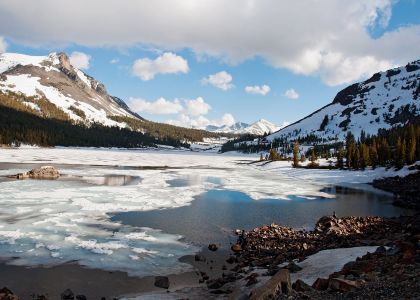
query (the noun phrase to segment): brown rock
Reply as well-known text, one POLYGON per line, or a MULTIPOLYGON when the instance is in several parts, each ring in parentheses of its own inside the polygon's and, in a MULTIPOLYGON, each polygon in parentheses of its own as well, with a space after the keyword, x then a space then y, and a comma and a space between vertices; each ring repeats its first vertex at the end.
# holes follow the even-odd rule
POLYGON ((303 292, 308 291, 312 289, 312 287, 307 284, 303 281, 299 279, 294 283, 293 282, 292 288, 297 291, 299 292, 303 292))
POLYGON ((282 269, 275 274, 269 281, 260 287, 253 289, 250 294, 249 299, 252 300, 258 300, 273 299, 276 295, 283 294, 287 294, 287 295, 291 294, 292 290, 291 284, 290 275, 289 271, 285 269, 282 269))
POLYGON ((242 251, 242 248, 240 244, 235 244, 231 246, 231 249, 232 251, 237 253, 242 251))
POLYGON ((34 169, 33 169, 27 173, 28 177, 34 179, 55 179, 59 177, 60 175, 59 170, 52 166, 42 166, 42 167, 34 169))
POLYGON ((312 287, 315 289, 320 291, 327 290, 329 285, 329 279, 319 278, 313 283, 312 287))
POLYGON ((359 287, 359 284, 355 281, 339 278, 333 278, 329 280, 329 288, 331 288, 333 290, 337 290, 342 292, 346 292, 351 291, 359 287))
POLYGON ((5 287, 4 286, 1 290, 0 288, 0 300, 19 300, 19 297, 15 295, 12 291, 5 287))

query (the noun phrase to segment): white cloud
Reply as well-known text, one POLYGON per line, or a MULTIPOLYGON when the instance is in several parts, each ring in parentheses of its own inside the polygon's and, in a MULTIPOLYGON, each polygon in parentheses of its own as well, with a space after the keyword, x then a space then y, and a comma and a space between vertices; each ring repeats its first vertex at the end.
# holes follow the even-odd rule
POLYGON ((166 123, 173 125, 190 128, 205 129, 208 125, 221 126, 225 126, 223 125, 230 126, 235 123, 235 120, 231 113, 225 113, 220 119, 210 120, 203 116, 193 117, 184 114, 180 114, 177 119, 166 120, 166 123))
POLYGON ((206 103, 202 97, 198 97, 198 98, 186 101, 186 109, 185 107, 186 114, 193 116, 204 115, 208 113, 211 108, 211 106, 207 103, 206 103))
POLYGON ((208 76, 208 77, 202 79, 202 83, 205 84, 209 84, 214 86, 225 91, 233 87, 232 80, 233 79, 231 75, 225 71, 223 71, 216 73, 208 76))
POLYGON ((119 62, 119 58, 114 58, 110 60, 110 64, 117 64, 119 62))
POLYGON ((285 96, 290 99, 297 99, 299 98, 299 94, 292 88, 291 88, 287 90, 286 90, 284 94, 284 96, 285 96))
POLYGON ((162 97, 154 101, 149 101, 139 98, 129 98, 128 104, 133 111, 140 113, 145 112, 151 114, 177 114, 194 117, 205 115, 211 110, 211 106, 201 97, 197 97, 196 99, 180 99, 176 98, 173 100, 168 100, 162 97))
POLYGON ((137 59, 134 63, 132 69, 134 75, 145 81, 153 79, 157 74, 169 74, 184 73, 188 73, 189 69, 188 62, 182 57, 170 52, 166 52, 159 56, 153 60, 146 58, 137 59))
POLYGON ((259 94, 264 96, 265 95, 270 92, 270 88, 268 85, 264 85, 260 86, 257 85, 253 86, 246 86, 244 91, 250 94, 259 94))
POLYGON ((70 63, 75 67, 79 69, 85 69, 83 70, 89 69, 91 56, 82 52, 80 52, 74 51, 76 52, 72 52, 69 58, 70 59, 70 63))
POLYGON ((232 114, 228 113, 225 113, 222 117, 219 124, 220 125, 233 126, 231 125, 235 124, 235 120, 232 114))
POLYGON ((174 0, 169 3, 164 0, 126 0, 122 6, 120 1, 74 0, 66 4, 65 11, 59 1, 43 0, 34 1, 20 0, 2 0, 0 4, 0 34, 21 43, 32 45, 75 44, 91 47, 111 46, 121 48, 133 46, 148 46, 163 49, 191 49, 197 57, 216 57, 228 62, 235 63, 254 57, 260 57, 271 66, 278 68, 286 68, 298 74, 318 76, 331 85, 345 83, 374 72, 386 65, 405 64, 409 61, 417 59, 420 46, 420 25, 416 24, 387 29, 395 0, 375 0, 279 1, 275 0, 257 1, 229 0, 196 1, 174 0), (377 37, 370 36, 369 32, 378 26, 386 30, 384 35, 377 37), (330 55, 341 57, 333 65, 330 61, 330 55), (112 16, 117 13, 125 18, 108 18, 103 22, 105 16, 112 16), (369 57, 370 63, 364 63, 369 57), (159 11, 159 18, 154 17, 159 11))
POLYGON ((5 40, 4 37, 0 36, 0 54, 6 52, 7 50, 8 45, 5 40))
POLYGON ((134 111, 139 113, 144 112, 151 114, 176 114, 182 112, 184 109, 182 105, 178 99, 172 100, 174 101, 169 101, 161 97, 154 102, 150 102, 143 99, 134 98, 130 98, 128 102, 129 107, 134 111))

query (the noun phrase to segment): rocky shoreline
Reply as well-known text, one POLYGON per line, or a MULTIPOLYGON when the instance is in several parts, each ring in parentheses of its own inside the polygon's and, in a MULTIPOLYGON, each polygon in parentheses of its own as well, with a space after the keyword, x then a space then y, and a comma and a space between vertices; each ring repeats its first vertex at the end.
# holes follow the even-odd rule
MULTIPOLYGON (((274 224, 257 228, 250 231, 237 230, 238 239, 236 244, 232 245, 232 254, 221 268, 221 276, 217 278, 201 274, 200 282, 206 285, 188 291, 196 295, 188 299, 197 299, 204 296, 211 299, 364 299, 420 299, 420 283, 418 279, 420 272, 420 215, 391 218, 373 217, 344 217, 330 216, 322 217, 311 231, 298 230, 274 224), (292 283, 291 274, 301 272, 300 263, 313 254, 326 249, 348 248, 367 245, 374 246, 374 251, 344 265, 342 269, 324 278, 319 278, 311 285, 299 279, 292 283)), ((15 300, 20 299, 7 289, 1 289, 0 300, 15 300)), ((81 294, 78 298, 67 291, 62 299, 84 299, 81 294)), ((196 262, 205 259, 205 257, 195 256, 196 262)), ((165 281, 162 290, 170 283, 165 281)), ((43 295, 39 300, 48 299, 43 295)), ((176 297, 176 292, 171 294, 176 297)))
POLYGON ((390 177, 374 180, 371 184, 376 188, 381 189, 393 193, 395 197, 394 201, 394 205, 411 209, 420 210, 420 164, 413 167, 418 171, 416 173, 410 174, 404 177, 394 176, 396 177, 390 177))

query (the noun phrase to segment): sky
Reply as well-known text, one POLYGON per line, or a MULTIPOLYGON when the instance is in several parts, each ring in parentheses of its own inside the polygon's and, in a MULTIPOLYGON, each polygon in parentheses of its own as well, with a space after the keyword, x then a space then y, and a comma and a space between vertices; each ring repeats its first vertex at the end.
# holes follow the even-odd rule
POLYGON ((45 0, 28 1, 22 0, 1 0, 0 5, 0 52, 15 52, 33 55, 45 55, 51 52, 66 52, 75 66, 104 83, 110 94, 121 98, 136 112, 150 120, 203 129, 207 125, 230 125, 236 121, 251 123, 263 118, 279 125, 293 123, 332 101, 336 93, 351 83, 366 79, 376 72, 398 66, 420 58, 420 0, 310 0, 292 1, 270 0, 113 0, 67 1, 45 0))

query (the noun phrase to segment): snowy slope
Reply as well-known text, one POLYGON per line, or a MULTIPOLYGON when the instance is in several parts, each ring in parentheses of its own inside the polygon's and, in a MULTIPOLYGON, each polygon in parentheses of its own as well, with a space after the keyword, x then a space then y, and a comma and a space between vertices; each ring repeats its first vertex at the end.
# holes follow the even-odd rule
POLYGON ((405 66, 374 74, 371 78, 361 83, 354 84, 344 89, 337 94, 332 103, 318 110, 306 117, 288 126, 269 136, 269 140, 284 137, 291 139, 313 134, 328 141, 343 140, 349 130, 358 138, 362 129, 368 134, 376 134, 380 128, 388 129, 394 126, 402 125, 408 122, 412 122, 420 118, 420 59, 405 66))
MULTIPOLYGON (((111 116, 122 116, 139 117, 132 113, 122 100, 111 96, 107 93, 103 84, 71 65, 68 56, 63 53, 52 53, 47 56, 34 56, 12 53, 5 53, 0 55, 0 91, 5 93, 9 92, 21 93, 27 96, 44 97, 69 115, 72 120, 86 123, 97 122, 107 126, 111 126, 115 125, 124 127, 125 124, 118 123, 109 118, 111 116), (81 110, 83 113, 76 113, 81 110)), ((36 103, 27 104, 36 109, 36 103)))
POLYGON ((264 119, 261 119, 256 122, 250 125, 242 122, 238 122, 231 126, 219 126, 221 127, 211 125, 207 126, 206 130, 214 132, 230 133, 241 134, 246 134, 263 135, 266 133, 275 132, 281 128, 281 127, 274 124, 264 119))

